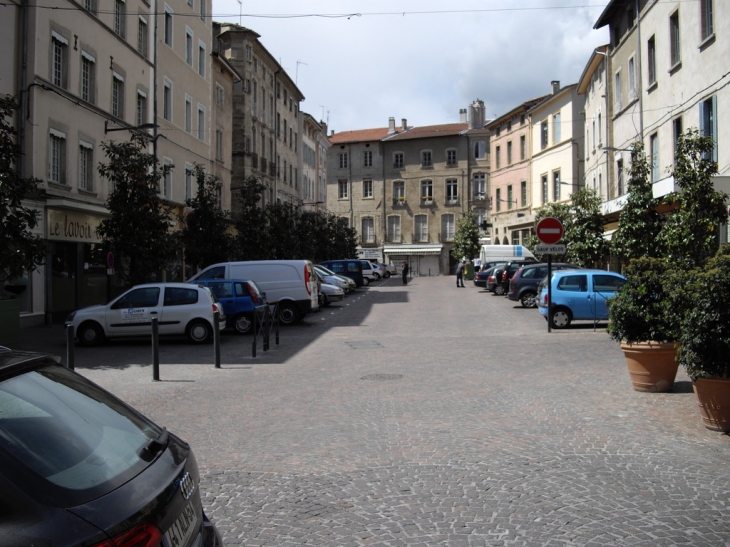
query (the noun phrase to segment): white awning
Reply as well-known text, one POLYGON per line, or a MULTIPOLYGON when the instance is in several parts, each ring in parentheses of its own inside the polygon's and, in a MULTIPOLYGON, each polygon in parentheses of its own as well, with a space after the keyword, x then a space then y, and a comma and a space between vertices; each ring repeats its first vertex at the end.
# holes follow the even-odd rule
POLYGON ((403 245, 388 245, 384 246, 384 253, 394 255, 436 255, 441 253, 443 245, 419 245, 405 244, 403 245))
POLYGON ((604 231, 603 236, 604 239, 609 241, 612 239, 613 235, 617 230, 618 229, 611 229, 613 230, 608 230, 604 231))

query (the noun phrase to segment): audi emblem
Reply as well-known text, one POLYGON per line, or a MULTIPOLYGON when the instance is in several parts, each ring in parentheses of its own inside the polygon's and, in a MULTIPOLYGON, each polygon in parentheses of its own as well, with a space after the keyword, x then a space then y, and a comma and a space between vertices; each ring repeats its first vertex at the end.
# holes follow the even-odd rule
POLYGON ((187 500, 191 497, 194 492, 196 487, 194 482, 188 471, 180 480, 179 483, 181 493, 184 499, 187 500))

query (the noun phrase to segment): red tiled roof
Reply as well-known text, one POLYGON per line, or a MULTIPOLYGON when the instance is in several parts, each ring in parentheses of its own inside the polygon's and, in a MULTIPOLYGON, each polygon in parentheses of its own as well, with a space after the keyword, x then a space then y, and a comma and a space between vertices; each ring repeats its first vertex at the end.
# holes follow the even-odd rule
POLYGON ((439 137, 457 135, 468 130, 468 123, 452 123, 450 124, 444 124, 418 127, 414 127, 405 132, 397 134, 387 139, 388 141, 420 138, 439 137))
MULTIPOLYGON (((332 144, 338 144, 354 142, 378 141, 388 136, 389 127, 384 127, 382 128, 342 131, 330 136, 329 139, 332 144)), ((396 132, 400 132, 403 129, 400 127, 396 127, 396 132)))

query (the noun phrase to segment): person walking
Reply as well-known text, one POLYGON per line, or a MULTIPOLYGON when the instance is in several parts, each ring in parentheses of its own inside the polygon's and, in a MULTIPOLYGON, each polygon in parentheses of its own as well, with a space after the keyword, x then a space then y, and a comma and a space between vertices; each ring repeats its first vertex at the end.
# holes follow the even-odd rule
POLYGON ((463 276, 465 265, 464 261, 462 260, 458 265, 456 271, 456 284, 457 288, 460 287, 464 287, 463 280, 463 276))
POLYGON ((407 284, 407 276, 409 272, 409 265, 408 267, 407 261, 403 261, 402 272, 402 280, 404 285, 407 284))

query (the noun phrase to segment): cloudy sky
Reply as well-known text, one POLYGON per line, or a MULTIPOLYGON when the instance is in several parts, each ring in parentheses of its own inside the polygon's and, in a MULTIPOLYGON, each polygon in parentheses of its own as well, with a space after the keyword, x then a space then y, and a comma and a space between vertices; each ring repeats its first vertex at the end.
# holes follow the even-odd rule
POLYGON ((550 92, 550 80, 560 80, 562 85, 577 82, 594 48, 608 42, 608 29, 593 30, 593 26, 609 0, 240 0, 213 0, 214 19, 239 23, 261 34, 261 42, 281 64, 306 97, 301 108, 336 131, 387 126, 389 116, 419 126, 459 121, 459 110, 478 98, 485 102, 487 118, 500 115, 528 99, 550 92))

